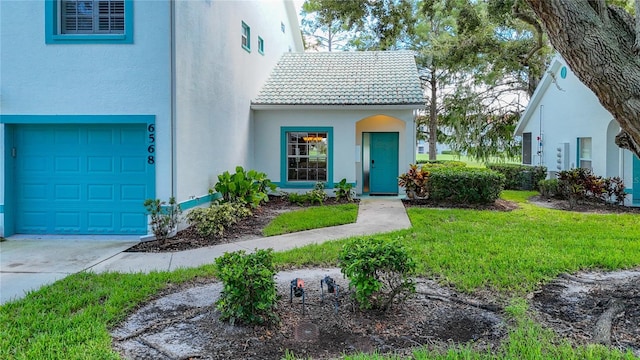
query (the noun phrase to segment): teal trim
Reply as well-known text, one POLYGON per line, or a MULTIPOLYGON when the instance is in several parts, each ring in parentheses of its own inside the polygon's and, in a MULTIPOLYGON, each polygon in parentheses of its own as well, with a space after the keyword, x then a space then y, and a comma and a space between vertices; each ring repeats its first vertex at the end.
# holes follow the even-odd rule
MULTIPOLYGON (((275 185, 282 189, 287 189, 285 188, 294 189, 313 189, 316 183, 317 182, 273 182, 275 185)), ((324 183, 325 185, 325 190, 331 190, 335 189, 335 184, 330 187, 328 183, 324 183)), ((351 182, 353 183, 348 183, 350 184, 354 187, 356 186, 356 182, 351 182)))
POLYGON ((4 213, 4 205, 0 205, 0 213, 4 213))
POLYGON ((258 52, 262 55, 264 55, 264 39, 259 36, 258 37, 258 52))
POLYGON ((4 192, 4 207, 3 211, 4 215, 4 236, 6 237, 14 234, 15 232, 15 192, 15 178, 14 174, 15 170, 15 160, 11 154, 11 150, 14 146, 14 126, 5 126, 4 128, 5 136, 3 140, 5 145, 5 150, 10 149, 5 151, 4 164, 4 181, 5 185, 4 192))
POLYGON ((578 136, 576 143, 576 159, 575 168, 580 168, 580 139, 578 136))
POLYGON ((9 124, 89 124, 106 124, 129 123, 145 123, 150 124, 155 123, 155 115, 0 115, 0 123, 9 124))
POLYGON ((242 22, 242 38, 246 37, 246 46, 245 44, 241 44, 242 48, 246 50, 246 51, 250 53, 251 51, 251 33, 250 28, 243 20, 242 22))
POLYGON ((125 22, 125 27, 124 34, 59 34, 59 23, 60 15, 58 11, 58 5, 59 0, 45 0, 45 44, 133 44, 133 26, 134 28, 133 0, 124 0, 125 22))
POLYGON ((281 127, 281 161, 280 182, 273 182, 282 188, 313 188, 316 182, 314 181, 299 181, 291 182, 287 180, 287 132, 327 132, 328 139, 327 170, 327 177, 326 188, 334 188, 333 177, 333 127, 281 127))
POLYGON ((223 197, 220 193, 214 193, 210 194, 185 201, 179 203, 181 210, 186 210, 205 204, 209 203, 223 197))
POLYGON ((631 194, 633 193, 633 189, 631 188, 625 188, 624 191, 626 194, 631 194))
POLYGON ((632 163, 632 204, 640 204, 640 159, 634 155, 632 163))
POLYGON ((566 66, 563 66, 560 71, 560 75, 562 79, 565 79, 567 75, 567 70, 566 66))

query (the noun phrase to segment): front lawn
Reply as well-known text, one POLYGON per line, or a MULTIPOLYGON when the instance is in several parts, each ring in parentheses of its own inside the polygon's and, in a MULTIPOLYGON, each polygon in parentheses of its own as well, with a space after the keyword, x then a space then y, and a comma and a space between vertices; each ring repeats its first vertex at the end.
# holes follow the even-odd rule
MULTIPOLYGON (((414 255, 421 275, 432 277, 467 292, 483 289, 496 291, 512 299, 519 311, 512 310, 514 322, 503 345, 493 353, 480 353, 464 348, 453 348, 439 352, 416 350, 415 359, 437 358, 523 358, 534 359, 557 358, 633 358, 601 347, 573 348, 526 317, 521 302, 523 295, 563 272, 573 272, 580 269, 621 269, 640 265, 640 228, 637 214, 582 214, 539 208, 524 202, 531 192, 505 191, 501 197, 521 203, 521 208, 510 212, 449 209, 412 208, 407 211, 414 226, 410 229, 377 235, 386 239, 402 238, 414 255)), ((214 276, 212 265, 199 268, 168 273, 136 274, 76 274, 29 294, 26 298, 0 306, 0 359, 109 359, 118 357, 111 350, 111 341, 108 331, 136 307, 164 288, 196 278, 214 276)), ((340 240, 274 254, 278 267, 335 265, 338 252, 345 240, 340 240)), ((354 359, 371 359, 394 358, 369 355, 349 358, 354 359)))
POLYGON ((332 205, 310 207, 281 214, 268 224, 263 230, 263 236, 271 236, 307 230, 347 224, 356 222, 358 211, 358 204, 352 204, 332 205))

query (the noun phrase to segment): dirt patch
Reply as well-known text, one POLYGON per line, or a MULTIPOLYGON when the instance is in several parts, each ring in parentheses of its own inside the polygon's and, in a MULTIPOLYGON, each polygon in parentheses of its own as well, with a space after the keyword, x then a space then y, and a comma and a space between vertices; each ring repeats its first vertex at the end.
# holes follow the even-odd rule
MULTIPOLYGON (((163 243, 156 240, 142 242, 126 250, 126 252, 153 252, 153 253, 182 251, 221 244, 255 239, 264 237, 262 231, 273 219, 284 212, 302 209, 310 205, 301 206, 291 203, 282 197, 274 196, 270 196, 270 200, 258 208, 254 210, 252 215, 242 219, 237 223, 226 230, 223 236, 203 237, 198 234, 193 227, 189 227, 177 233, 175 237, 167 240, 163 243)), ((335 201, 335 198, 330 198, 325 201, 324 205, 334 205, 347 203, 335 201)))
POLYGON ((543 287, 532 295, 532 301, 533 309, 537 311, 539 321, 561 335, 570 339, 578 344, 596 343, 610 345, 623 351, 632 351, 636 356, 640 356, 640 269, 608 272, 583 272, 573 275, 565 274, 543 287))
POLYGON ((329 359, 352 353, 367 352, 407 354, 415 346, 473 342, 474 347, 484 349, 497 347, 506 333, 506 327, 501 315, 501 307, 495 300, 487 305, 487 300, 481 302, 425 279, 418 279, 418 293, 402 306, 396 306, 386 313, 360 311, 351 300, 347 285, 338 268, 320 269, 316 268, 282 272, 275 276, 280 297, 277 307, 280 323, 267 328, 230 325, 219 320, 219 314, 213 305, 221 289, 220 283, 194 284, 159 298, 140 309, 118 328, 113 331, 114 347, 127 359, 281 359, 288 350, 300 358, 329 359), (290 282, 297 277, 305 280, 305 303, 303 311, 302 298, 294 296, 290 303, 290 282), (328 274, 340 285, 338 296, 326 292, 323 299, 319 281, 328 274))
POLYGON ((417 207, 440 208, 455 208, 479 210, 498 211, 511 211, 519 208, 518 203, 501 199, 498 199, 492 203, 486 204, 464 204, 452 202, 440 201, 435 201, 428 199, 403 199, 403 204, 407 207, 417 207))

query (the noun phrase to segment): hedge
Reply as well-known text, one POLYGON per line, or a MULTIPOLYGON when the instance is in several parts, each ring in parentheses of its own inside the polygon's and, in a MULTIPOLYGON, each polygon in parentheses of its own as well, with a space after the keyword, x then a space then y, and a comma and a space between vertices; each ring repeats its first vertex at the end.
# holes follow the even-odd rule
POLYGON ((547 168, 544 166, 533 166, 517 164, 487 164, 487 168, 505 175, 505 181, 504 188, 508 190, 531 190, 536 189, 538 182, 545 179, 547 175, 547 168))
POLYGON ((442 167, 440 166, 449 167, 466 167, 467 165, 465 162, 452 160, 419 160, 418 159, 417 164, 421 164, 430 168, 433 167, 442 167))
POLYGON ((505 176, 489 169, 473 168, 458 168, 438 167, 430 169, 430 177, 428 183, 429 198, 435 201, 451 201, 457 203, 482 204, 491 203, 498 199, 500 194, 504 187, 505 176))

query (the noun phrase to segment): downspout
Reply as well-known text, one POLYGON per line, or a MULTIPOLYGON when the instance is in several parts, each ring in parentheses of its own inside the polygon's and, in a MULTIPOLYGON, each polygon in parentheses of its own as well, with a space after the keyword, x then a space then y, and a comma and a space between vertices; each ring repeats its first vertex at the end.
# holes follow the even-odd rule
POLYGON ((171 137, 170 141, 171 175, 171 197, 175 197, 177 192, 176 165, 176 103, 176 51, 175 36, 176 38, 175 29, 175 0, 170 0, 170 73, 170 92, 171 90, 170 99, 170 131, 171 137))
POLYGON ((543 136, 543 117, 544 105, 540 105, 539 112, 539 127, 538 146, 539 164, 541 167, 544 163, 543 144, 544 139, 543 136))

